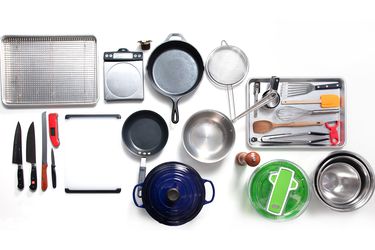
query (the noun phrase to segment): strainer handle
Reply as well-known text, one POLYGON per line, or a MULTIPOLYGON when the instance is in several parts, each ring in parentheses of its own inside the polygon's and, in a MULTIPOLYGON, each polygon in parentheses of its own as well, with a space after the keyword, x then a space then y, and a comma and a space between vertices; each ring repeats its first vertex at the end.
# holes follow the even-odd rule
POLYGON ((270 88, 269 93, 265 96, 259 101, 249 108, 237 116, 233 119, 231 118, 233 123, 245 116, 249 113, 255 111, 273 101, 278 95, 277 91, 280 79, 277 77, 273 76, 270 81, 270 88))
POLYGON ((170 34, 169 34, 165 41, 166 42, 172 40, 171 38, 175 37, 179 37, 181 41, 186 41, 186 40, 182 34, 178 33, 172 33, 170 34))
POLYGON ((233 119, 232 120, 233 123, 245 116, 249 113, 255 111, 253 110, 257 110, 262 107, 274 100, 277 96, 277 92, 276 91, 271 89, 271 91, 264 97, 259 101, 249 108, 237 116, 233 119))

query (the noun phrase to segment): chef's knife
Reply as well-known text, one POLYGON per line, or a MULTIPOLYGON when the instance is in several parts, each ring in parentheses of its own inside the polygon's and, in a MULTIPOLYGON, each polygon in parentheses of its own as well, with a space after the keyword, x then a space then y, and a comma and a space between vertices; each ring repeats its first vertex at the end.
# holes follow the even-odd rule
POLYGON ((56 172, 55 168, 56 168, 55 162, 54 151, 55 150, 51 149, 51 164, 52 178, 52 182, 53 188, 56 188, 56 172))
POLYGON ((26 161, 31 164, 32 168, 31 169, 31 182, 30 187, 29 185, 30 190, 35 191, 37 188, 37 173, 35 163, 36 165, 36 161, 35 142, 35 132, 34 123, 31 123, 30 127, 29 128, 27 136, 26 149, 26 161))
POLYGON ((18 189, 22 190, 24 187, 24 179, 22 165, 22 135, 20 123, 18 121, 17 126, 15 132, 13 148, 13 156, 12 163, 18 165, 17 178, 18 182, 17 185, 18 189))
POLYGON ((42 190, 45 191, 46 191, 48 186, 47 175, 47 169, 48 165, 47 162, 47 121, 46 112, 43 112, 42 115, 42 190))

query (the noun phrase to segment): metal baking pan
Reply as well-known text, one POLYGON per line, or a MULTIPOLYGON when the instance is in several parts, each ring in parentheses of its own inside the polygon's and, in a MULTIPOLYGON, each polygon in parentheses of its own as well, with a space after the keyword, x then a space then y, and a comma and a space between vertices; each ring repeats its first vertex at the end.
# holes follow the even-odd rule
POLYGON ((4 36, 1 41, 1 58, 0 62, 1 72, 2 100, 5 106, 12 107, 60 106, 73 105, 94 105, 98 100, 97 77, 97 53, 96 38, 93 36, 4 36))
MULTIPOLYGON (((285 148, 328 149, 333 149, 342 148, 346 142, 345 95, 345 86, 344 81, 340 78, 280 78, 280 82, 278 90, 281 100, 279 105, 272 109, 265 107, 258 110, 255 118, 253 113, 248 114, 246 119, 247 135, 248 145, 252 148, 285 148), (315 110, 322 109, 319 104, 289 105, 283 105, 282 102, 286 100, 313 100, 320 99, 320 95, 325 95, 332 94, 340 97, 340 101, 337 113, 331 114, 324 114, 306 115, 299 118, 288 121, 280 120, 277 114, 277 110, 281 108, 290 107, 298 108, 308 110, 315 110), (324 138, 330 138, 330 136, 305 135, 306 133, 313 132, 329 134, 329 130, 324 125, 320 126, 298 127, 284 127, 276 128, 266 133, 255 133, 253 127, 253 123, 259 120, 268 120, 274 123, 299 122, 304 122, 308 121, 317 122, 328 122, 339 121, 339 125, 337 129, 339 139, 337 144, 333 144, 328 140, 309 144, 304 143, 324 138), (315 89, 315 85, 340 84, 342 88, 318 90, 315 90, 301 95, 288 97, 288 83, 298 83, 305 87, 311 83, 315 89), (295 143, 265 143, 261 140, 263 135, 266 140, 270 136, 284 134, 303 134, 302 136, 290 137, 280 139, 281 141, 293 139, 295 143)), ((247 108, 255 103, 254 87, 255 83, 259 83, 260 89, 258 96, 259 100, 261 99, 263 94, 268 90, 270 78, 255 78, 250 80, 247 84, 246 94, 247 98, 247 108)))

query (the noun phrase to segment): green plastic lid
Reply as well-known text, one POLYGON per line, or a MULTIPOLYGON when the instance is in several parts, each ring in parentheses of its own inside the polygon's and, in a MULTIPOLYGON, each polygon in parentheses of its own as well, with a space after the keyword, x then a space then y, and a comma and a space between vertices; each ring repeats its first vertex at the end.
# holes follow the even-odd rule
POLYGON ((294 218, 300 215, 306 208, 310 199, 310 189, 308 177, 303 170, 293 163, 285 160, 276 160, 267 163, 258 168, 251 176, 249 184, 249 197, 252 204, 258 213, 267 218, 277 220, 285 220, 294 218))

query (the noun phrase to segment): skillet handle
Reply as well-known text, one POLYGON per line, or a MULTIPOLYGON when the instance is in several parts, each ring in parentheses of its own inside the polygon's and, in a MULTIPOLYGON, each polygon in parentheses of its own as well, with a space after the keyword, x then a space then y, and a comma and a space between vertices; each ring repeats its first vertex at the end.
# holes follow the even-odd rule
POLYGON ((179 37, 181 41, 186 41, 186 40, 182 34, 178 33, 172 33, 170 34, 169 34, 165 41, 166 42, 172 40, 171 38, 174 37, 179 37))
POLYGON ((177 101, 173 100, 172 101, 173 104, 172 108, 172 112, 171 119, 174 124, 177 124, 179 122, 179 118, 178 103, 178 99, 177 101))
POLYGON ((205 200, 204 205, 211 203, 214 199, 215 197, 215 190, 213 182, 209 180, 203 179, 203 183, 209 183, 211 185, 212 189, 212 195, 211 199, 207 201, 208 200, 205 200))
MULTIPOLYGON (((145 179, 146 175, 146 158, 141 158, 140 168, 139 169, 138 184, 143 183, 145 179)), ((142 187, 140 186, 139 185, 137 194, 140 199, 142 195, 142 187)))

